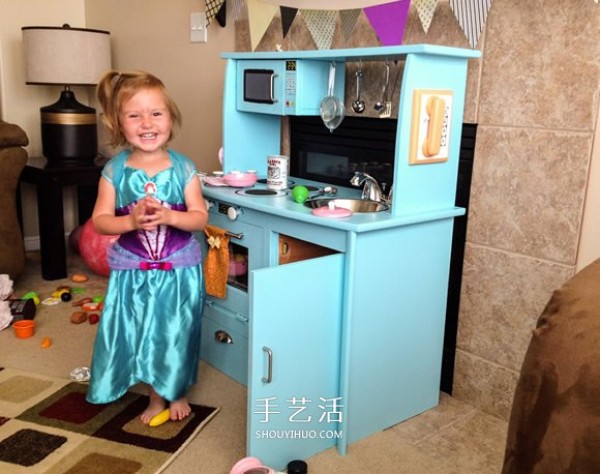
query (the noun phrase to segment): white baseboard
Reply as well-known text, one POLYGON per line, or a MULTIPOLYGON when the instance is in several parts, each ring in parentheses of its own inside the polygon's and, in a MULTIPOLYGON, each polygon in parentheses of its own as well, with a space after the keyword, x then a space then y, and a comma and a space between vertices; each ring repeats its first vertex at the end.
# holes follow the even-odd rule
POLYGON ((40 249, 40 241, 39 236, 32 236, 30 237, 25 237, 24 240, 25 250, 28 251, 35 251, 40 249))

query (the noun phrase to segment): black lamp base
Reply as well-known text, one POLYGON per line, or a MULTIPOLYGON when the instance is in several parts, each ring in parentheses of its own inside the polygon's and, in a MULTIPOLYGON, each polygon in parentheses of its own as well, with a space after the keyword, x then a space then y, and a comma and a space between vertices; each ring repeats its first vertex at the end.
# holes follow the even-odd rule
POLYGON ((41 118, 41 134, 43 155, 47 158, 49 167, 91 165, 98 152, 97 141, 96 113, 95 109, 84 105, 77 101, 73 92, 67 88, 61 92, 60 98, 55 104, 40 108, 41 118))

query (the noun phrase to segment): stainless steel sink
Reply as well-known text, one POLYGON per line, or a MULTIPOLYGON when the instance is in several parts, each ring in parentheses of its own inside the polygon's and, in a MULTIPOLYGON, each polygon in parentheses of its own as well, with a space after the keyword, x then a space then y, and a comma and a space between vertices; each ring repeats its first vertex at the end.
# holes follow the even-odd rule
POLYGON ((327 198, 326 198, 322 198, 318 199, 311 199, 304 202, 304 205, 310 208, 316 208, 329 205, 329 202, 333 201, 336 207, 347 209, 355 213, 361 213, 380 212, 389 209, 388 205, 380 202, 368 200, 358 199, 327 198))

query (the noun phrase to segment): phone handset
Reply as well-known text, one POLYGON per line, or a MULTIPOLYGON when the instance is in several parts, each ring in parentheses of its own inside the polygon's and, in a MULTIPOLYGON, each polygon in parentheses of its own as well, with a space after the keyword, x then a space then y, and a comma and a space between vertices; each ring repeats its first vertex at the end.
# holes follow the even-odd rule
POLYGON ((426 111, 429 116, 426 138, 422 146, 422 152, 424 156, 431 157, 440 153, 442 137, 443 124, 446 104, 444 100, 437 96, 433 96, 428 99, 426 106, 426 111))

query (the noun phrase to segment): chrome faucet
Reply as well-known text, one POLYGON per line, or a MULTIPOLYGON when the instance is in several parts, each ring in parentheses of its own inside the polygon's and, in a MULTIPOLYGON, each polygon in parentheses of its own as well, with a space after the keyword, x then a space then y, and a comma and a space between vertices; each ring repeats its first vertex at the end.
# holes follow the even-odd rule
POLYGON ((363 185, 361 199, 366 199, 378 202, 386 202, 382 191, 376 179, 370 175, 366 173, 362 172, 355 172, 354 176, 350 180, 350 185, 357 187, 363 185))

